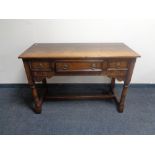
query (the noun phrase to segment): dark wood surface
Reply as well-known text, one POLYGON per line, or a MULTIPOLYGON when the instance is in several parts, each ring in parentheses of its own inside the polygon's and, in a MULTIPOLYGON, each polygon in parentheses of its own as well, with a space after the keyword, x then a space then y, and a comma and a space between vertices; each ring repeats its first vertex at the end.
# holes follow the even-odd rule
POLYGON ((139 55, 124 44, 122 43, 94 43, 90 44, 86 43, 86 44, 75 43, 73 44, 35 44, 32 46, 22 54, 18 57, 23 59, 23 61, 28 81, 32 90, 32 94, 34 99, 35 104, 34 109, 36 113, 41 113, 43 99, 51 98, 62 99, 78 99, 76 98, 82 99, 87 98, 85 99, 102 98, 114 98, 118 106, 118 111, 123 113, 125 102, 125 98, 127 94, 127 90, 130 83, 136 59, 139 55), (111 91, 109 95, 106 94, 100 95, 66 96, 57 96, 53 97, 47 96, 47 92, 48 92, 46 79, 56 75, 60 76, 67 75, 93 75, 108 76, 111 80, 111 91), (120 99, 118 96, 115 89, 115 81, 116 79, 120 81, 124 81, 122 93, 120 99), (45 88, 45 92, 43 96, 39 96, 38 91, 36 87, 35 82, 42 82, 45 88))
POLYGON ((128 58, 139 57, 139 55, 126 45, 123 43, 35 43, 23 53, 18 57, 21 58, 65 58, 124 58, 122 57, 128 58))

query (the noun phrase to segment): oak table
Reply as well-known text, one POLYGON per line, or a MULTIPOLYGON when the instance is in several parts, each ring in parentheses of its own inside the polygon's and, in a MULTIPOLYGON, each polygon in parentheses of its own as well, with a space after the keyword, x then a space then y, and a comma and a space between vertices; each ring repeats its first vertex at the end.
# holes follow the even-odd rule
POLYGON ((90 95, 76 96, 78 95, 70 96, 51 96, 51 98, 64 99, 85 99, 83 98, 90 99, 115 99, 118 106, 118 111, 123 113, 124 108, 125 98, 127 94, 127 90, 130 83, 136 59, 139 55, 123 43, 35 43, 23 53, 18 58, 22 58, 24 65, 29 85, 30 85, 35 104, 34 105, 34 111, 37 113, 41 113, 43 99, 50 98, 50 96, 47 96, 47 88, 42 97, 38 96, 38 91, 35 84, 37 82, 42 82, 46 89, 47 85, 46 79, 56 75, 58 76, 67 75, 94 75, 107 76, 111 78, 111 90, 109 94, 95 95, 90 95), (115 79, 119 80, 124 82, 122 91, 120 99, 118 97, 115 88, 115 79))

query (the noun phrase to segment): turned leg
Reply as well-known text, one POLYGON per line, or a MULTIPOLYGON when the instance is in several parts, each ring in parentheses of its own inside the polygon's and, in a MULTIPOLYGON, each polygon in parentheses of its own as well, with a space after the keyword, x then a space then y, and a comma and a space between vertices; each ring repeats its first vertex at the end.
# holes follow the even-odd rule
POLYGON ((32 95, 34 99, 35 104, 34 107, 34 111, 39 114, 41 113, 42 108, 42 104, 40 98, 39 100, 39 96, 35 85, 36 84, 31 85, 32 93, 32 95))
POLYGON ((42 82, 44 85, 45 87, 47 83, 47 82, 46 78, 42 80, 42 82))
POLYGON ((120 101, 118 106, 118 110, 119 112, 123 112, 124 110, 125 100, 127 93, 128 88, 128 84, 125 84, 124 82, 123 89, 121 95, 120 101))
POLYGON ((40 99, 44 100, 46 98, 48 91, 47 81, 46 78, 42 80, 43 88, 44 86, 44 91, 42 95, 42 98, 40 99))
POLYGON ((48 91, 47 82, 46 78, 42 80, 43 86, 46 90, 47 93, 48 91))
POLYGON ((24 65, 28 81, 29 84, 32 90, 32 95, 34 99, 35 104, 34 107, 34 111, 37 113, 41 113, 42 105, 42 101, 39 97, 35 84, 35 82, 31 73, 30 64, 29 66, 29 61, 27 60, 23 60, 24 65))
POLYGON ((120 101, 118 106, 118 110, 119 112, 123 112, 125 103, 125 99, 127 94, 128 87, 130 83, 133 71, 136 59, 131 59, 133 60, 130 60, 128 67, 128 71, 126 77, 124 81, 123 89, 121 95, 120 101))
POLYGON ((115 78, 111 78, 111 90, 113 91, 115 87, 115 78))

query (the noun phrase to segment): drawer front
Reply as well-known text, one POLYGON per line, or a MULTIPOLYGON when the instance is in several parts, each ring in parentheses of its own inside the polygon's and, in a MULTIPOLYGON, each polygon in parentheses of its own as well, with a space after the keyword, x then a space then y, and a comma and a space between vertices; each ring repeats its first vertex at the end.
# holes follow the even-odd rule
POLYGON ((107 70, 107 75, 111 77, 125 77, 127 72, 127 70, 107 70))
POLYGON ((54 72, 44 71, 34 71, 32 72, 33 78, 34 80, 39 82, 46 78, 50 78, 51 77, 54 75, 54 72))
POLYGON ((30 63, 30 67, 32 71, 51 71, 52 67, 52 63, 50 63, 46 61, 33 61, 31 62, 30 63))
POLYGON ((128 61, 122 60, 111 60, 110 62, 109 60, 108 67, 108 68, 121 69, 127 69, 128 67, 128 61))
POLYGON ((83 72, 81 71, 90 72, 101 72, 103 67, 102 64, 103 66, 102 62, 94 62, 96 61, 92 62, 65 62, 61 61, 63 62, 56 62, 56 72, 83 72))
POLYGON ((123 77, 122 78, 121 80, 125 78, 128 70, 128 61, 126 60, 109 60, 108 65, 107 72, 107 76, 117 78, 119 81, 119 78, 123 77))

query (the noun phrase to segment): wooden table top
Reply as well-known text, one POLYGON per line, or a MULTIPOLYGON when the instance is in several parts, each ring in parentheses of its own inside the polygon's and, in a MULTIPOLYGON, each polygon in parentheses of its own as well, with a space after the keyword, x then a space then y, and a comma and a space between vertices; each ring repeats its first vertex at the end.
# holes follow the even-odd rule
POLYGON ((35 43, 18 57, 21 58, 26 59, 31 58, 133 58, 140 57, 140 55, 135 52, 123 43, 35 43))

